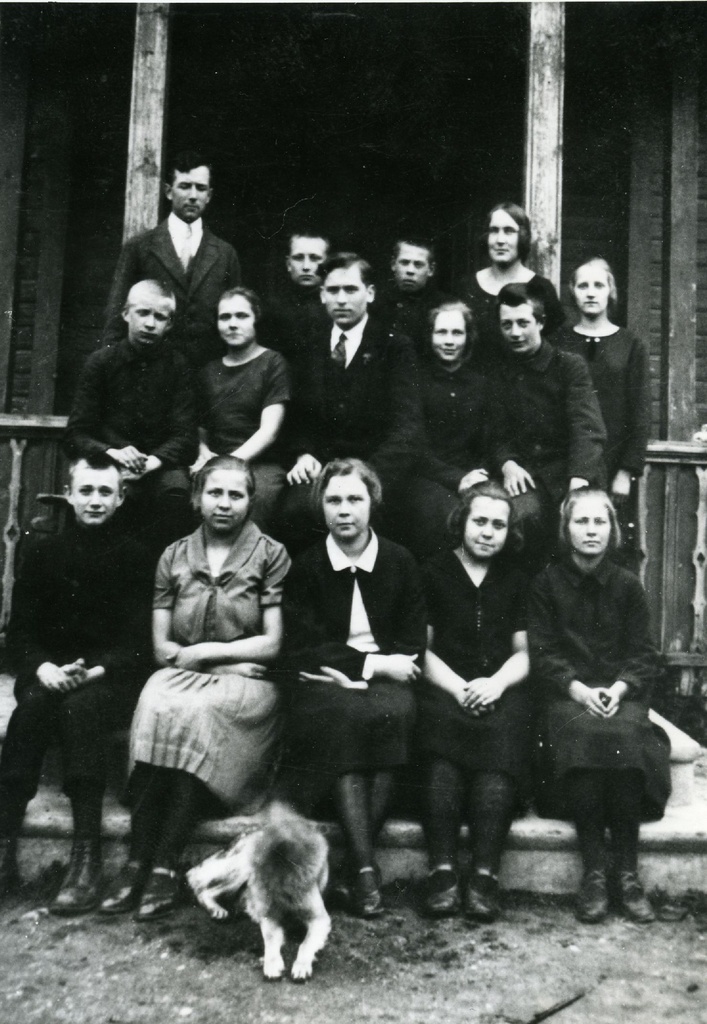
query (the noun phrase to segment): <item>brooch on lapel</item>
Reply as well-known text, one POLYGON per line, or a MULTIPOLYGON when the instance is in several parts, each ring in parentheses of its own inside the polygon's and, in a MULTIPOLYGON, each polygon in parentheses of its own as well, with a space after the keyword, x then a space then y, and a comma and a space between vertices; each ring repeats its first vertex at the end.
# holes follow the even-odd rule
POLYGON ((370 352, 365 352, 362 356, 362 361, 364 365, 368 365, 371 361, 374 355, 370 352))

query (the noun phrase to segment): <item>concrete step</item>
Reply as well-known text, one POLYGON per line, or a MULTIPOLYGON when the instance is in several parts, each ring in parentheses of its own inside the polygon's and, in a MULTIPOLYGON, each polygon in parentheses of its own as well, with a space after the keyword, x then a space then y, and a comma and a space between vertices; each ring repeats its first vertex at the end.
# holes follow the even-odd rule
MULTIPOLYGON (((690 889, 707 892, 707 752, 667 722, 673 745, 672 770, 674 793, 663 820, 643 825, 641 829, 641 872, 647 886, 676 894, 690 889)), ((581 872, 574 831, 567 822, 540 818, 531 813, 513 823, 502 867, 501 884, 506 888, 529 891, 561 893, 575 891, 581 872)), ((29 808, 24 826, 21 852, 22 870, 31 875, 56 859, 67 860, 72 828, 69 802, 61 792, 56 777, 47 779, 29 808)), ((428 868, 422 827, 415 821, 393 820, 388 823, 379 842, 378 857, 385 880, 424 876, 428 868)), ((252 828, 253 818, 234 817, 204 822, 197 830, 187 856, 193 863, 204 853, 229 843, 244 831, 252 828)), ((108 794, 104 805, 103 830, 108 871, 112 870, 124 857, 130 822, 128 810, 121 806, 113 792, 108 794)), ((4 736, 5 726, 14 702, 8 696, 9 677, 0 678, 0 736, 4 736)), ((326 821, 322 826, 332 846, 335 860, 340 854, 341 838, 338 826, 326 821)))

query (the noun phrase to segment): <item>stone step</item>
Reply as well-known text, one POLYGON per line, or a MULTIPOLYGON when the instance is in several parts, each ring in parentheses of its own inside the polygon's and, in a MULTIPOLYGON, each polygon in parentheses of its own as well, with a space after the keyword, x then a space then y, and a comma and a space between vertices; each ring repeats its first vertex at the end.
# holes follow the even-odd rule
MULTIPOLYGON (((672 741, 671 768, 674 792, 663 820, 641 826, 641 872, 647 886, 677 893, 690 889, 707 892, 707 752, 670 724, 661 720, 672 741)), ((513 823, 503 861, 501 883, 506 888, 529 891, 562 893, 576 890, 580 869, 574 830, 567 822, 540 818, 531 813, 513 823)), ((69 803, 58 787, 58 775, 50 768, 37 796, 31 803, 24 823, 21 859, 24 872, 34 873, 56 859, 67 860, 72 827, 69 803)), ((424 876, 428 868, 422 827, 415 821, 393 820, 386 825, 379 842, 378 857, 385 880, 424 876)), ((229 843, 252 825, 252 818, 236 817, 205 822, 198 827, 187 856, 193 863, 204 853, 229 843)), ((123 859, 130 821, 129 814, 112 792, 105 797, 103 831, 109 871, 123 859)), ((4 736, 6 723, 13 706, 10 677, 0 677, 0 738, 4 736)), ((339 828, 328 821, 322 825, 337 859, 342 846, 339 828)))

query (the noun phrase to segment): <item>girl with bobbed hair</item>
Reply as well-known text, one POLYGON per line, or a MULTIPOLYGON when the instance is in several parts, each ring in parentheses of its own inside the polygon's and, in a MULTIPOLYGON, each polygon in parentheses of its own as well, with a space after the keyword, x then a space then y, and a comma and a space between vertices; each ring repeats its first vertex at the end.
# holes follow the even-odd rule
POLYGON ((407 762, 415 708, 412 684, 419 674, 418 662, 425 647, 426 618, 420 578, 414 559, 407 550, 375 534, 370 525, 371 513, 381 500, 381 485, 373 469, 357 459, 339 459, 325 465, 313 491, 328 532, 326 540, 314 545, 296 559, 285 586, 284 605, 285 634, 284 663, 295 676, 287 697, 285 768, 275 791, 307 812, 332 788, 347 847, 347 886, 353 911, 366 918, 382 911, 379 873, 373 858, 375 842, 389 809, 397 769, 407 762))
POLYGON ((594 257, 579 265, 572 273, 569 286, 571 296, 579 315, 578 322, 572 327, 564 327, 556 334, 556 344, 568 351, 581 355, 587 362, 607 431, 607 442, 605 452, 610 492, 615 501, 622 502, 630 496, 633 480, 643 474, 650 423, 650 398, 649 353, 647 345, 628 330, 613 323, 611 317, 617 301, 617 289, 613 272, 608 262, 600 257, 594 257))
POLYGON ((532 708, 527 684, 526 579, 516 568, 511 552, 520 546, 511 500, 501 485, 491 480, 475 485, 461 498, 450 518, 449 529, 455 548, 422 567, 430 626, 422 679, 417 683, 418 711, 415 745, 423 760, 424 822, 430 861, 424 908, 432 917, 457 913, 463 902, 466 915, 473 920, 492 921, 499 913, 498 880, 502 852, 515 811, 523 801, 530 767, 532 708), (470 830, 471 867, 462 896, 457 865, 459 828, 463 818, 470 830))
POLYGON ((200 449, 197 461, 192 468, 193 473, 216 455, 232 455, 248 462, 255 477, 256 485, 251 512, 251 519, 265 531, 273 528, 277 502, 285 483, 285 472, 280 462, 277 445, 291 395, 290 371, 281 353, 263 347, 258 340, 258 327, 262 314, 261 302, 254 292, 244 287, 235 287, 221 294, 216 313, 217 328, 224 346, 224 354, 201 368, 198 379, 200 449))
POLYGON ((430 329, 427 359, 419 361, 419 387, 423 418, 424 436, 419 456, 401 497, 407 511, 404 522, 400 523, 402 539, 419 559, 427 559, 447 547, 445 525, 458 500, 458 496, 475 484, 486 479, 501 443, 503 415, 498 403, 494 402, 488 381, 471 367, 470 361, 476 337, 474 317, 467 305, 459 301, 448 301, 431 310, 429 317, 430 329))
POLYGON ((253 472, 242 459, 220 455, 205 464, 194 477, 193 502, 203 521, 198 531, 168 547, 158 563, 153 600, 153 648, 159 669, 146 682, 133 719, 130 742, 132 826, 129 858, 101 904, 103 914, 121 914, 139 905, 137 919, 148 921, 163 916, 175 907, 179 891, 179 861, 197 818, 205 813, 250 812, 257 810, 264 799, 279 738, 278 695, 275 683, 268 678, 268 668, 279 654, 282 637, 281 592, 290 561, 282 545, 263 534, 249 517, 254 491, 253 472))
POLYGON ((650 634, 648 606, 637 576, 612 562, 610 551, 620 543, 620 529, 612 501, 604 491, 586 488, 573 491, 562 505, 560 535, 564 559, 545 568, 535 579, 530 595, 528 628, 533 679, 543 703, 541 719, 541 814, 571 819, 576 827, 584 875, 577 898, 576 915, 581 922, 596 923, 608 914, 606 827, 611 832, 612 862, 619 908, 632 921, 648 924, 655 917, 637 876, 639 821, 661 818, 670 792, 669 741, 663 730, 649 722, 650 691, 658 672, 658 662, 650 634))
POLYGON ((498 323, 496 299, 500 291, 505 285, 517 283, 528 284, 541 296, 545 310, 544 336, 549 336, 564 322, 565 314, 552 283, 527 267, 526 262, 531 250, 531 227, 529 217, 523 208, 513 202, 505 201, 494 206, 488 214, 480 240, 480 259, 485 265, 478 271, 463 278, 455 290, 473 312, 478 332, 478 340, 473 357, 474 366, 485 371, 502 357, 503 349, 498 323))

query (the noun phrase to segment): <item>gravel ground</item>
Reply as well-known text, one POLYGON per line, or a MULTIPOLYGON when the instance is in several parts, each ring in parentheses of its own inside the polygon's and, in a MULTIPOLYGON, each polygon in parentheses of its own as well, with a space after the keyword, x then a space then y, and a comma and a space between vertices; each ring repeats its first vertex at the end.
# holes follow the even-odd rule
MULTIPOLYGON (((472 926, 460 919, 429 923, 416 912, 417 889, 412 884, 387 886, 388 913, 374 922, 364 922, 335 911, 331 939, 316 966, 314 979, 305 985, 263 982, 260 972, 261 943, 258 928, 238 914, 224 923, 212 922, 197 906, 185 906, 171 919, 140 926, 128 918, 103 920, 94 916, 65 920, 50 917, 42 907, 56 885, 58 866, 0 909, 0 1024, 169 1024, 183 1020, 196 1024, 329 1024, 376 1021, 419 1024, 535 1024, 544 1012, 583 992, 580 999, 548 1018, 560 1024, 658 1024, 707 1024, 707 902, 704 896, 686 897, 691 912, 684 922, 638 927, 613 916, 599 927, 576 924, 568 899, 507 895, 503 918, 492 926, 472 926)), ((294 943, 289 944, 286 959, 292 960, 294 943)))

